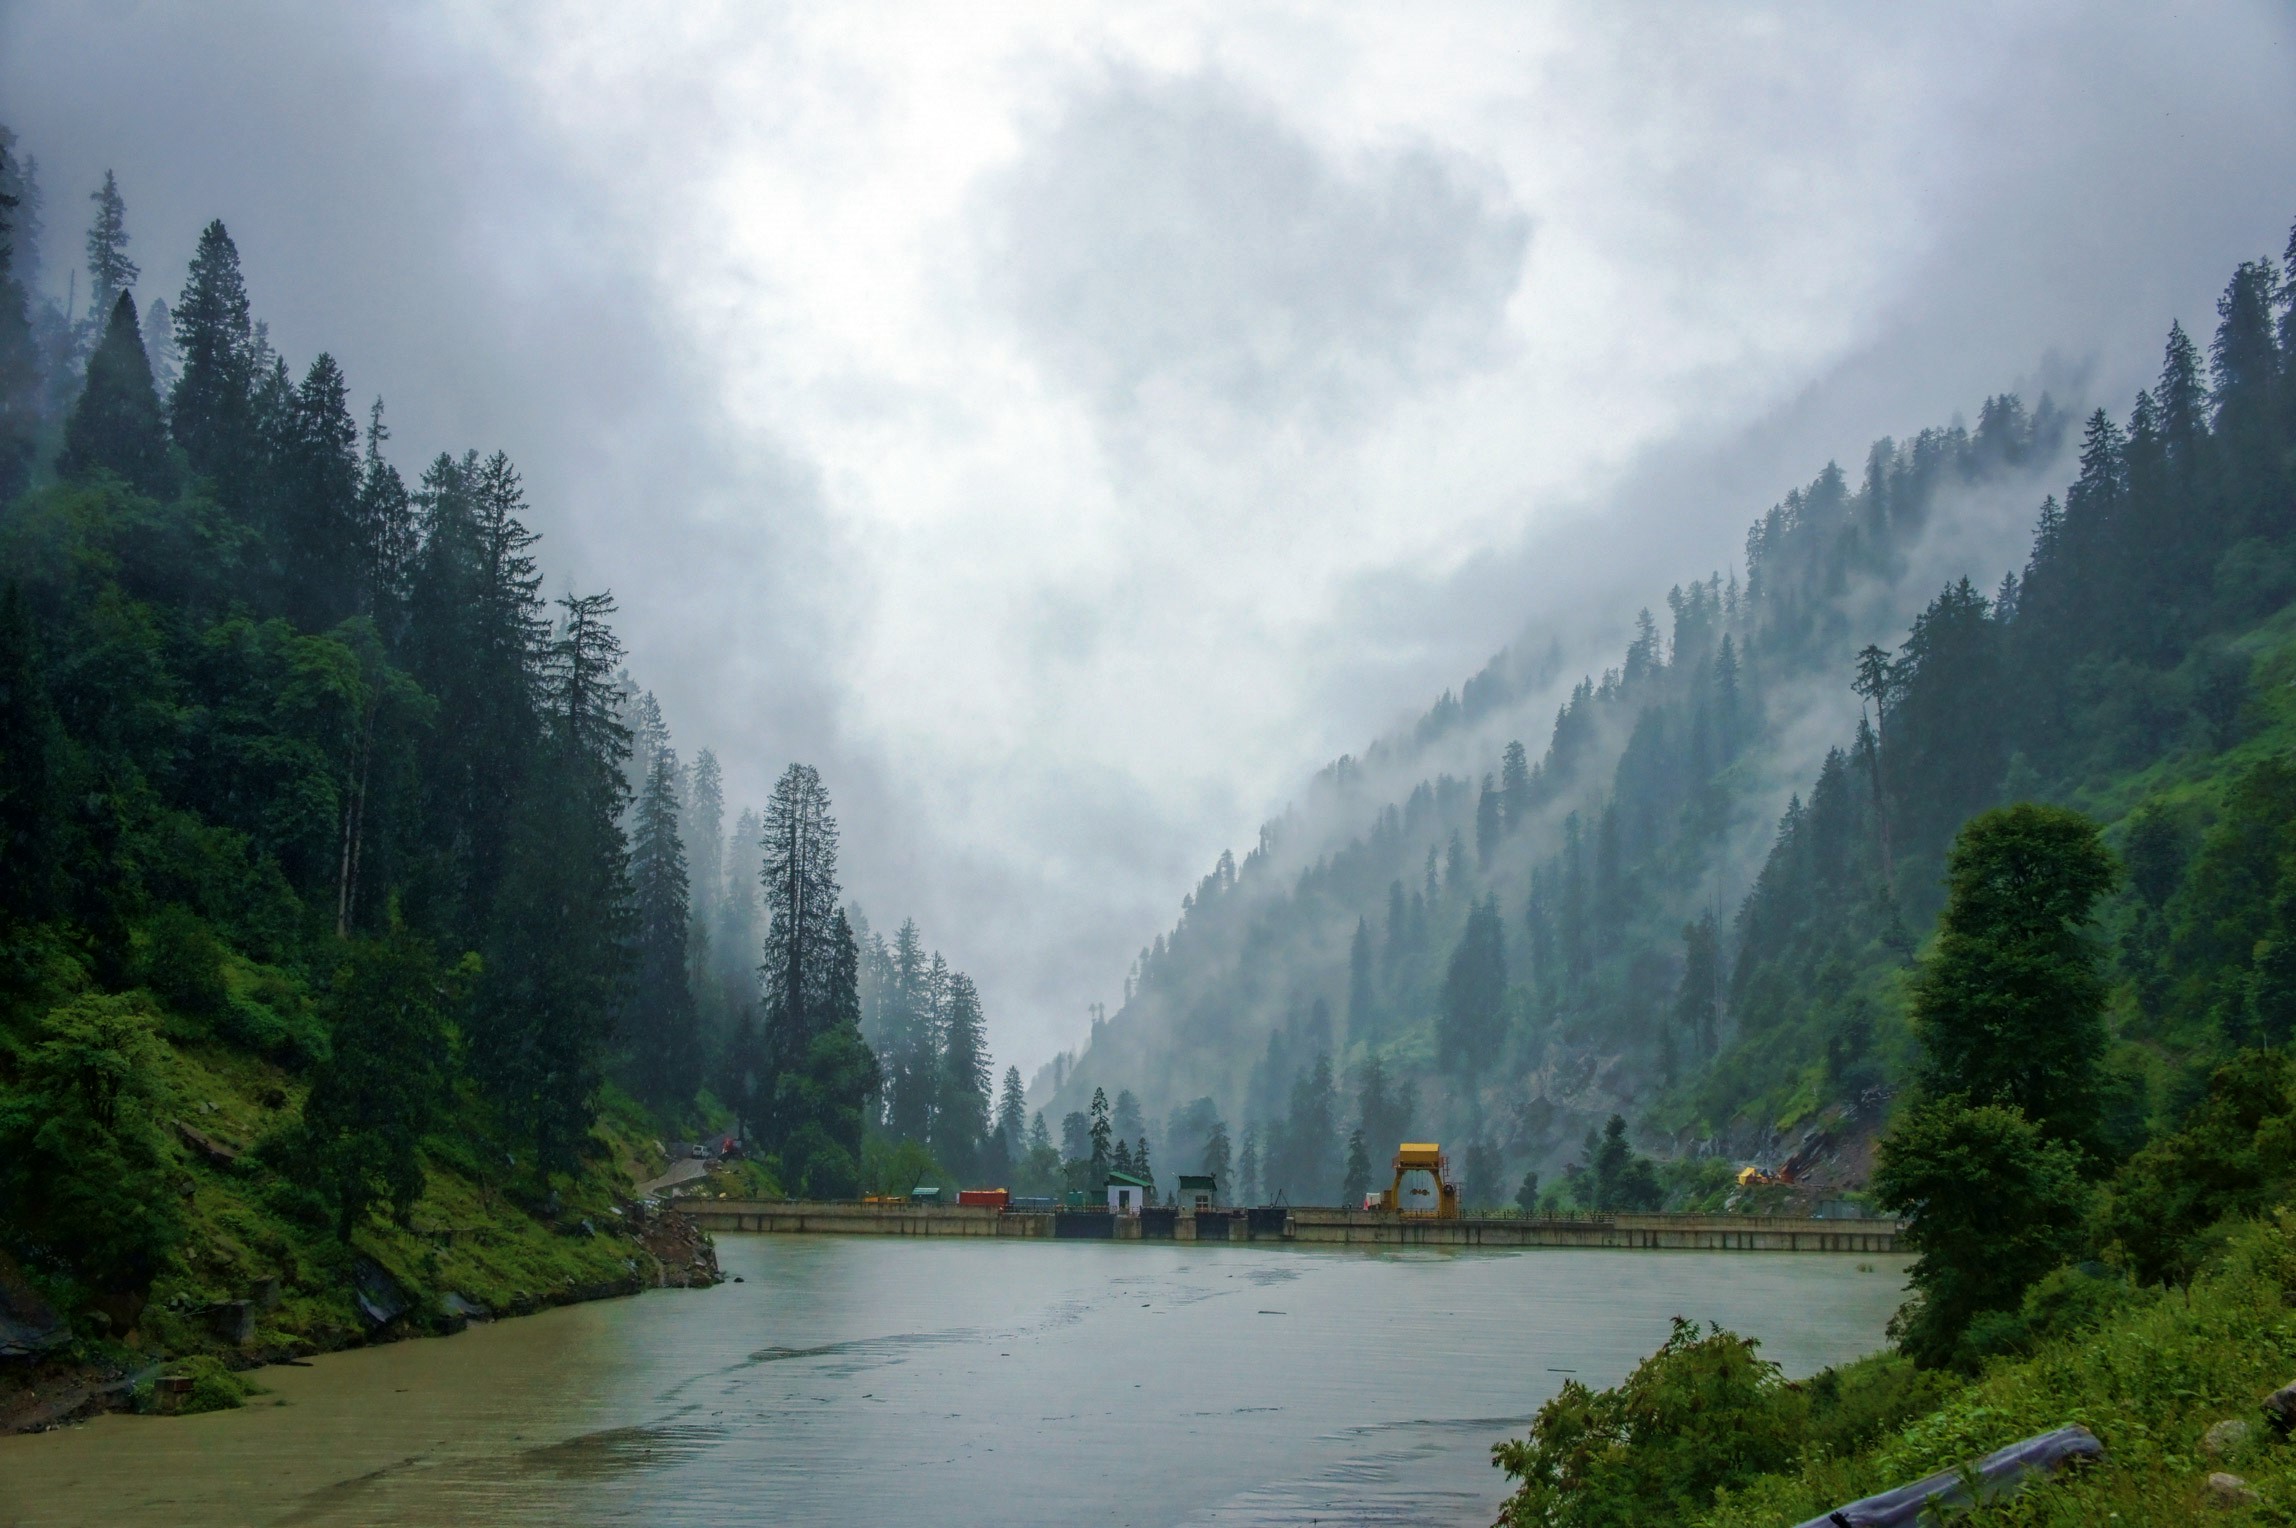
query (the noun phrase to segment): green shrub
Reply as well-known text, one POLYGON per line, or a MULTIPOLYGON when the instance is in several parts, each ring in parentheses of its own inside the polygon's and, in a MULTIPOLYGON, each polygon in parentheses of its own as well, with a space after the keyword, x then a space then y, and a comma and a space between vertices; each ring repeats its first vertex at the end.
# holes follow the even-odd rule
POLYGON ((223 1018, 230 998, 223 974, 224 950, 205 920, 180 904, 163 907, 147 924, 141 963, 143 984, 164 1003, 185 1016, 211 1022, 223 1018))
POLYGON ((264 1387, 234 1371, 215 1356, 202 1354, 188 1357, 167 1366, 173 1376, 191 1378, 191 1389, 173 1409, 178 1416, 240 1408, 249 1396, 265 1393, 264 1387))
POLYGON ((135 996, 82 995, 48 1013, 37 1032, 17 1086, 0 1091, 0 1221, 45 1263, 57 1265, 104 1293, 140 1292, 148 1286, 182 1233, 181 1197, 172 1180, 172 1155, 162 1127, 168 1099, 163 1074, 165 1052, 150 1014, 135 996))
POLYGON ((1668 1340, 1615 1389, 1593 1392, 1573 1379, 1537 1413, 1528 1439, 1503 1442, 1493 1448, 1493 1462, 1520 1484, 1498 1519, 1506 1528, 1638 1528, 1642 1524, 1688 1520, 1712 1505, 1719 1491, 1785 1466, 1794 1460, 1808 1404, 1803 1394, 1782 1382, 1776 1365, 1757 1357, 1758 1344, 1713 1326, 1701 1337, 1696 1323, 1677 1317, 1668 1340))

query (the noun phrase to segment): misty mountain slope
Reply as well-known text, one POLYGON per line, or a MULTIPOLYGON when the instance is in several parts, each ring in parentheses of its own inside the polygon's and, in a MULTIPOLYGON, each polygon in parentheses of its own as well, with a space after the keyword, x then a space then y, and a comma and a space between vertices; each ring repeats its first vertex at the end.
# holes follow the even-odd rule
MULTIPOLYGON (((1201 1095, 1269 1144, 1267 1189, 1323 1197, 1337 1180, 1337 1121, 1385 1109, 1346 1107, 1369 1060, 1408 1080, 1411 1128, 1480 1147, 1486 1163, 1552 1167, 1601 1116, 1620 1110, 1681 1149, 1719 1136, 1743 1154, 1775 1149, 1777 1134, 1895 1079, 1910 1053, 1901 982, 1937 907, 1943 855, 1962 821, 2006 799, 2061 799, 2118 822, 2160 773, 2229 755, 2257 714, 2251 672, 2270 640, 2257 634, 2296 591, 2290 554, 2291 292, 2269 260, 2244 263, 2225 292, 2209 356, 2172 328, 2158 385, 2140 396, 2125 428, 2100 410, 2087 421, 2065 499, 2046 498, 2026 554, 1984 561, 1981 515, 2014 515, 2054 465, 2063 423, 2046 404, 2031 418, 2014 399, 1989 399, 1978 428, 1877 445, 1856 488, 1832 465, 1762 518, 1748 536, 1745 585, 1713 579, 1670 592, 1670 632, 1645 614, 1622 665, 1569 691, 1540 758, 1489 744, 1521 715, 1501 662, 1367 762, 1432 757, 1453 734, 1481 743, 1482 758, 1393 794, 1345 844, 1291 848, 1308 814, 1271 825, 1240 868, 1224 860, 1140 961, 1124 1007, 1051 1082, 1054 1112, 1102 1087, 1134 1089, 1152 1111, 1201 1095)), ((2187 982, 2216 994, 2152 1039, 2132 1020, 2115 1061, 2116 1111, 2133 1139, 2199 1064, 2265 1022, 2246 1009, 2245 945, 2187 982)), ((1342 759, 1320 783, 1325 794, 1360 808, 1367 765, 1342 759)), ((2128 998, 2146 1024, 2166 1022, 2159 978, 2128 998)), ((2205 800, 2233 799, 2242 787, 2212 773, 2205 800)), ((2214 807, 2192 807, 2178 833, 2200 834, 2214 807)))
POLYGON ((1455 1136, 1501 1131, 1539 1158, 1672 1074, 1668 1025, 1684 961, 1683 925, 1730 907, 1754 877, 1778 806, 1823 750, 1824 726, 1852 706, 1844 656, 1858 635, 1899 626, 1934 588, 1936 548, 1968 540, 1963 522, 2025 503, 2065 433, 2061 415, 2005 397, 1988 400, 1974 433, 1957 426, 1872 446, 1857 484, 1832 463, 1750 528, 1746 583, 1717 574, 1668 591, 1666 629, 1646 610, 1619 666, 1554 693, 1505 654, 1400 736, 1324 770, 1308 810, 1270 824, 1240 866, 1226 855, 1187 899, 1178 925, 1143 952, 1120 1009, 1073 1067, 1057 1062, 1048 1113, 1077 1108, 1096 1085, 1138 1092, 1152 1115, 1202 1095, 1242 1125, 1281 1117, 1295 1080, 1327 1051, 1344 1072, 1374 1054, 1414 1079, 1416 1125, 1455 1136), (1452 955, 1478 912, 1496 930, 1500 969, 1481 1003, 1448 978, 1452 955), (1543 731, 1547 744, 1535 760, 1516 739, 1543 731))

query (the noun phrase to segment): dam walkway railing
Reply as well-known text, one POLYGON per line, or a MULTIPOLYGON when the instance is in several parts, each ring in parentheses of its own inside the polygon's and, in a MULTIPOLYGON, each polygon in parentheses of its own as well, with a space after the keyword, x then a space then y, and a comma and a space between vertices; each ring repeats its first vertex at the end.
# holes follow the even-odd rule
POLYGON ((1517 1248, 1544 1247, 1889 1254, 1900 1250, 1898 1222, 1882 1219, 1646 1213, 1481 1217, 1444 1220, 1344 1208, 1268 1206, 1203 1210, 1150 1209, 1133 1215, 1094 1209, 1017 1209, 990 1207, 689 1197, 678 1199, 678 1207, 705 1230, 749 1233, 1257 1242, 1310 1246, 1335 1245, 1517 1248))

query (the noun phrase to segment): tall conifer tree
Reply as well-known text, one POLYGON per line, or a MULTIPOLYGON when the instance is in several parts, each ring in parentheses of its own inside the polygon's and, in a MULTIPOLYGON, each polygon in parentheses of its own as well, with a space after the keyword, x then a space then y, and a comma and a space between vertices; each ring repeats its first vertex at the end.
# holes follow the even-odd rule
POLYGON ((133 295, 119 292, 102 338, 89 362, 86 384, 67 424, 64 449, 56 466, 62 476, 83 477, 98 471, 110 471, 144 495, 163 499, 173 496, 173 470, 150 367, 140 338, 133 295))

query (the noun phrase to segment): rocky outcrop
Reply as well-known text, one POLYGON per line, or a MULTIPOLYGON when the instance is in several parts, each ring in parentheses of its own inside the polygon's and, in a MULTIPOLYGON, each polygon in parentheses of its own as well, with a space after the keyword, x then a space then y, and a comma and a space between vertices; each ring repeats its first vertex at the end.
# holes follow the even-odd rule
POLYGON ((642 1202, 624 1208, 631 1230, 657 1266, 656 1287, 707 1287, 722 1282, 712 1238, 681 1211, 667 1207, 649 1208, 642 1202))

